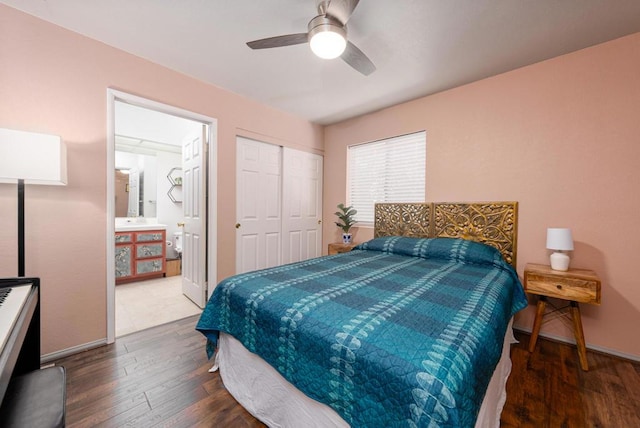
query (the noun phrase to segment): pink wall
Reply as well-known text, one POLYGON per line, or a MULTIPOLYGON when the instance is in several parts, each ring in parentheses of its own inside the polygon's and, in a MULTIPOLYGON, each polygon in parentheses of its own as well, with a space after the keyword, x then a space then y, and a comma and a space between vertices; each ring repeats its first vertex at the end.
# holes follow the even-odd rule
MULTIPOLYGON (((61 135, 68 147, 69 186, 63 187, 26 186, 26 275, 42 277, 42 350, 45 354, 104 339, 106 335, 106 135, 106 90, 110 87, 218 119, 218 222, 218 279, 235 272, 235 138, 237 134, 254 135, 279 144, 321 153, 323 145, 321 127, 221 89, 185 76, 4 6, 0 4, 0 127, 61 135)), ((1 184, 0 189, 0 277, 15 276, 17 272, 16 185, 1 184)))
MULTIPOLYGON (((468 201, 519 200, 518 272, 521 276, 526 262, 548 263, 548 253, 545 247, 546 227, 571 227, 576 242, 571 265, 595 270, 602 279, 602 306, 582 305, 583 322, 587 344, 640 358, 640 341, 636 330, 640 322, 640 284, 636 277, 640 248, 640 229, 637 218, 640 211, 640 71, 640 33, 427 97, 422 98, 325 128, 325 179, 324 216, 328 225, 337 203, 345 200, 345 166, 347 145, 425 129, 427 135, 426 201, 468 201)), ((558 319, 543 325, 543 333, 572 339, 572 331, 558 319)), ((516 327, 530 330, 534 313, 532 305, 516 319, 516 327)), ((328 227, 323 234, 325 242, 338 241, 338 228, 328 227)), ((355 236, 358 242, 372 236, 371 229, 360 229, 355 236)))

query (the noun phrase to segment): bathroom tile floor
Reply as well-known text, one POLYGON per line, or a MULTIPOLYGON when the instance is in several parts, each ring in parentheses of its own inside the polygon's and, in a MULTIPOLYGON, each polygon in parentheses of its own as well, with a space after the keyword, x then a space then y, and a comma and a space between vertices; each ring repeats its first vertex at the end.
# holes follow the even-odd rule
POLYGON ((154 279, 116 286, 115 300, 116 304, 116 338, 127 334, 201 313, 201 309, 182 294, 181 275, 164 278, 154 279))

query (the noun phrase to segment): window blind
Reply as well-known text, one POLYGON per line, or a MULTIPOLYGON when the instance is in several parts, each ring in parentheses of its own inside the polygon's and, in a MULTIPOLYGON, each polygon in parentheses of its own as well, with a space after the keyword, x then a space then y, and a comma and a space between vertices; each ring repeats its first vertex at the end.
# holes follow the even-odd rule
POLYGON ((374 203, 379 202, 420 202, 425 200, 426 133, 424 131, 348 147, 348 167, 347 175, 348 205, 352 205, 357 211, 356 219, 357 223, 374 224, 374 203))

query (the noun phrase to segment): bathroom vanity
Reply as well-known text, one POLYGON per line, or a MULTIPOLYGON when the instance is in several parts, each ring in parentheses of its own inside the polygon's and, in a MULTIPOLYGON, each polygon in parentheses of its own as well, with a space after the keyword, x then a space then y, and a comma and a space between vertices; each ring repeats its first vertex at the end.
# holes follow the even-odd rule
POLYGON ((115 272, 116 284, 160 277, 164 276, 166 269, 166 229, 160 225, 143 225, 131 224, 124 226, 116 226, 115 241, 115 272))

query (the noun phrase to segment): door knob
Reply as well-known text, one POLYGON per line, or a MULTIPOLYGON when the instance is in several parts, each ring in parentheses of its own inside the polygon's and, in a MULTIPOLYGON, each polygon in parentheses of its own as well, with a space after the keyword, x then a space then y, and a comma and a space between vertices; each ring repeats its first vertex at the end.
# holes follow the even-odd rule
POLYGON ((322 222, 322 220, 318 220, 317 223, 317 224, 321 224, 322 222))
POLYGON ((184 227, 185 225, 185 223, 183 222, 178 222, 177 225, 179 227, 184 227))
POLYGON ((235 226, 236 229, 238 229, 242 226, 241 225, 240 223, 236 223, 235 226))

